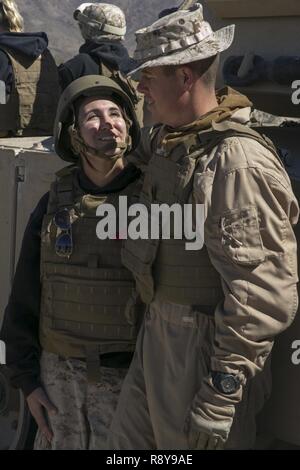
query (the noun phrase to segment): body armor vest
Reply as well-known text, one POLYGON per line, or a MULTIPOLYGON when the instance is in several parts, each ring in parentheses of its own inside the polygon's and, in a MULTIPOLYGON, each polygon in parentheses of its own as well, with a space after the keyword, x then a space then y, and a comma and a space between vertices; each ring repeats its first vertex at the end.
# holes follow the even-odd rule
MULTIPOLYGON (((224 297, 219 274, 212 265, 205 244, 201 250, 189 251, 185 249, 186 239, 177 240, 173 238, 169 240, 164 239, 152 240, 127 240, 122 251, 123 264, 130 269, 136 280, 138 290, 144 302, 149 303, 156 297, 160 300, 177 304, 192 305, 204 313, 213 314, 218 303, 224 297)), ((208 153, 227 137, 238 136, 244 136, 255 139, 270 150, 279 158, 271 141, 246 126, 225 121, 221 124, 212 123, 212 128, 202 131, 189 134, 169 153, 158 150, 154 151, 147 170, 139 202, 146 205, 150 215, 152 203, 171 205, 175 203, 182 205, 188 203, 192 190, 194 172, 199 158, 208 153)), ((152 141, 152 146, 155 150, 160 136, 156 131, 152 141)))
POLYGON ((34 61, 2 47, 1 48, 8 56, 12 64, 14 79, 11 93, 6 104, 0 106, 0 129, 2 136, 7 135, 31 136, 48 135, 52 135, 53 131, 53 125, 60 91, 59 86, 57 67, 51 53, 47 50, 38 58, 34 61))
POLYGON ((134 280, 130 272, 121 265, 121 240, 98 240, 96 233, 96 226, 100 219, 96 215, 96 208, 103 203, 109 203, 116 207, 117 217, 119 195, 131 197, 137 189, 138 182, 133 182, 120 192, 103 196, 94 196, 84 193, 78 183, 76 169, 54 183, 51 188, 47 213, 43 219, 41 242, 41 282, 42 286, 40 332, 40 343, 45 350, 67 357, 87 358, 88 361, 99 361, 99 353, 130 351, 134 350, 137 333, 142 313, 142 304, 137 302, 134 280), (68 208, 71 218, 73 252, 69 258, 63 258, 56 254, 55 247, 58 231, 53 218, 57 211, 68 208))

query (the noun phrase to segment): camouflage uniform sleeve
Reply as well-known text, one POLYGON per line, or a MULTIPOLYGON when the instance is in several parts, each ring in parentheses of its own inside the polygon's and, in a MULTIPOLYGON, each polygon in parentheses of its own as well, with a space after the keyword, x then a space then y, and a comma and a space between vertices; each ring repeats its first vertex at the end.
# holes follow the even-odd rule
MULTIPOLYGON (((215 313, 216 324, 214 354, 210 361, 212 370, 242 374, 246 379, 253 376, 262 369, 272 348, 274 337, 288 327, 294 319, 298 305, 297 288, 297 247, 292 225, 296 223, 298 218, 298 205, 292 191, 289 179, 285 171, 273 155, 256 142, 249 139, 236 139, 231 146, 227 146, 219 156, 214 175, 210 174, 211 185, 206 185, 206 196, 204 202, 206 207, 205 242, 212 262, 221 277, 225 300, 217 306, 215 313), (247 154, 256 152, 260 158, 249 161, 247 154), (240 161, 236 166, 226 162, 240 161)), ((197 177, 194 194, 197 203, 197 177)))

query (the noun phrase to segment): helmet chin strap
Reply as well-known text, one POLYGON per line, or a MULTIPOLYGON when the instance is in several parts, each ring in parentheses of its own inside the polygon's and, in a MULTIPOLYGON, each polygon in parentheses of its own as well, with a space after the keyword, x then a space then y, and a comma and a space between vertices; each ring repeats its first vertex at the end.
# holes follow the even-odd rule
MULTIPOLYGON (((114 162, 116 161, 124 155, 127 149, 131 147, 131 138, 128 134, 125 142, 120 142, 116 143, 114 140, 108 141, 100 141, 100 148, 96 149, 90 146, 85 143, 77 129, 73 125, 69 129, 70 138, 72 147, 75 153, 80 155, 82 158, 86 158, 89 155, 94 156, 100 159, 107 160, 114 162), (108 152, 114 151, 116 148, 120 149, 117 153, 113 155, 109 155, 108 152)), ((89 160, 89 164, 93 167, 89 160)))

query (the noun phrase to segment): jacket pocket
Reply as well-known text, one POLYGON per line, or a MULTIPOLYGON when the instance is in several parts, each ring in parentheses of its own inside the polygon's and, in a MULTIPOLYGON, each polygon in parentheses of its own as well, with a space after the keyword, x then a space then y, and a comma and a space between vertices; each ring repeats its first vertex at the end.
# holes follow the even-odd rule
POLYGON ((225 212, 220 220, 221 240, 223 249, 227 256, 234 262, 241 265, 257 266, 265 260, 266 256, 260 233, 259 220, 256 206, 251 205, 241 209, 236 209, 225 212))

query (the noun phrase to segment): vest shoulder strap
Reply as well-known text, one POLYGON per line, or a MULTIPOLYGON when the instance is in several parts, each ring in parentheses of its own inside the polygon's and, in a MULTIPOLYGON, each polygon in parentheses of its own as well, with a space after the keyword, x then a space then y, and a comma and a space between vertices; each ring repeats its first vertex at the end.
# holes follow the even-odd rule
POLYGON ((78 167, 74 164, 72 164, 65 167, 64 167, 55 173, 56 178, 61 178, 69 174, 73 173, 74 169, 78 167))
POLYGON ((163 126, 159 124, 155 124, 150 128, 149 133, 150 137, 149 140, 151 153, 156 149, 157 149, 159 141, 161 140, 164 130, 163 131, 163 126))
POLYGON ((73 187, 74 175, 74 171, 70 171, 72 172, 67 173, 61 177, 57 179, 57 188, 59 192, 61 192, 72 191, 73 187))
POLYGON ((226 138, 233 137, 243 137, 250 138, 260 143, 264 147, 270 151, 280 162, 282 165, 282 162, 277 150, 273 142, 265 135, 258 132, 246 125, 241 124, 229 121, 225 121, 220 123, 217 123, 213 121, 210 129, 203 131, 199 131, 198 136, 200 142, 203 146, 200 151, 201 155, 217 146, 221 142, 226 138))
POLYGON ((99 74, 105 76, 109 78, 111 78, 112 74, 112 70, 106 65, 105 64, 105 63, 101 61, 99 64, 99 74))
POLYGON ((141 98, 137 92, 137 83, 123 75, 120 71, 111 68, 102 61, 99 66, 99 71, 100 75, 103 75, 114 80, 124 91, 128 95, 132 101, 133 105, 136 106, 139 102, 141 98))
POLYGON ((261 143, 265 146, 270 147, 270 151, 276 152, 276 148, 272 141, 265 135, 255 131, 255 129, 243 124, 227 121, 223 123, 217 123, 213 122, 212 125, 213 129, 219 132, 233 131, 237 136, 242 135, 256 140, 261 143))
POLYGON ((10 49, 10 48, 3 46, 1 46, 1 50, 2 50, 6 53, 10 60, 14 70, 17 66, 21 66, 26 69, 32 65, 36 60, 36 59, 26 56, 10 49))
POLYGON ((56 209, 65 207, 73 204, 74 192, 74 173, 77 168, 75 165, 71 165, 64 168, 56 173, 56 179, 51 185, 49 201, 48 206, 48 213, 53 211, 55 206, 56 209))

